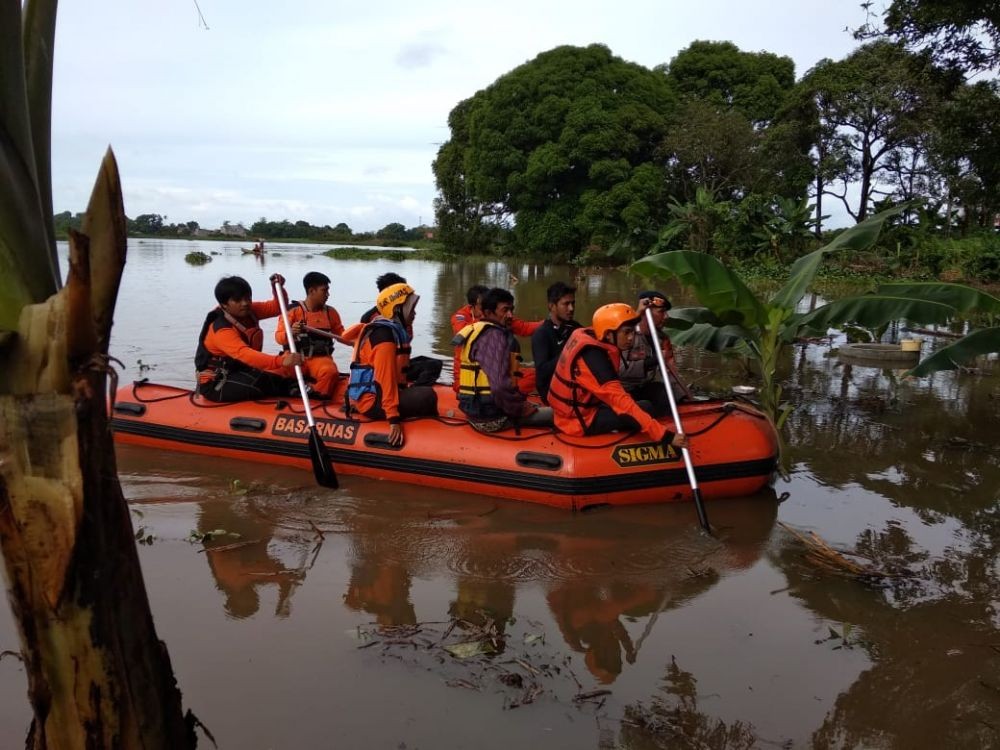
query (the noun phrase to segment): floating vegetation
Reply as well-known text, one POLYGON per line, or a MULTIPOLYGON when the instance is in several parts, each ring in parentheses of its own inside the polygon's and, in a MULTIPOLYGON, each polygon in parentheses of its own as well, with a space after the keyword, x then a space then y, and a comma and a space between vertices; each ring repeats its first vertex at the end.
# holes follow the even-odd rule
POLYGON ((220 537, 228 537, 237 539, 241 538, 241 534, 234 532, 230 532, 224 529, 209 530, 211 531, 200 532, 196 530, 191 531, 185 541, 193 544, 198 543, 206 543, 220 537))
POLYGON ((206 253, 199 251, 194 251, 186 254, 185 257, 185 262, 191 265, 203 265, 211 262, 212 258, 206 253))
POLYGON ((865 559, 861 554, 846 551, 842 552, 833 548, 814 532, 804 534, 779 521, 778 525, 794 537, 806 547, 804 558, 813 565, 829 573, 859 580, 868 583, 879 583, 888 578, 897 577, 902 574, 878 569, 868 561, 864 563, 849 558, 865 559))
POLYGON ((546 650, 546 638, 540 624, 526 619, 527 628, 515 634, 507 631, 516 625, 515 619, 498 619, 480 609, 472 619, 456 618, 446 622, 423 622, 382 627, 374 623, 347 631, 347 635, 357 640, 359 649, 375 649, 384 656, 391 656, 410 664, 440 671, 447 686, 479 691, 499 692, 503 697, 503 710, 511 710, 531 703, 543 696, 580 707, 587 705, 600 709, 611 691, 603 688, 586 689, 571 669, 572 656, 546 650))

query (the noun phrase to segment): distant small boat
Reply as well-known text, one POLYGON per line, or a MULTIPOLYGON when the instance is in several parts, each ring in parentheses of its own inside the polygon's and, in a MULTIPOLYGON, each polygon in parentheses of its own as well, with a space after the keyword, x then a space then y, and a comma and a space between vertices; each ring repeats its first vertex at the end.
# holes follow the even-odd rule
POLYGON ((240 248, 242 253, 244 254, 261 255, 267 252, 266 250, 258 249, 254 249, 240 248))

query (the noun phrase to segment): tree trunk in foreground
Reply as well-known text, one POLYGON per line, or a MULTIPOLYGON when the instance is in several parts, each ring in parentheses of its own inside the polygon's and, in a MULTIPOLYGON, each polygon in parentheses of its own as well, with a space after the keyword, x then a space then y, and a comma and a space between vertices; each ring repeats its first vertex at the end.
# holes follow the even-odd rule
POLYGON ((67 285, 44 302, 22 308, 17 335, 0 340, 0 540, 9 599, 19 630, 34 717, 25 745, 30 748, 194 748, 193 716, 184 714, 166 648, 157 638, 142 577, 130 515, 119 484, 107 411, 108 349, 112 315, 125 258, 125 224, 117 166, 109 150, 95 185, 83 230, 71 236, 67 285))

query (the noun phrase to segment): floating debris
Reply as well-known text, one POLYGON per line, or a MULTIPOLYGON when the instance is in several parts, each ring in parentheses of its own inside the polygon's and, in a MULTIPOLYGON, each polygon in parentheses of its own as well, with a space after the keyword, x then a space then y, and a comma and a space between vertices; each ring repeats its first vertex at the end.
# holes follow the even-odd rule
POLYGON ((841 552, 833 548, 814 532, 804 534, 779 521, 778 525, 797 539, 806 547, 805 560, 827 572, 871 583, 877 583, 889 578, 895 578, 903 575, 879 569, 870 564, 863 564, 850 559, 846 556, 863 557, 854 552, 841 552))
POLYGON ((542 696, 584 709, 588 705, 593 711, 601 708, 612 691, 605 689, 589 689, 582 685, 570 666, 571 657, 546 649, 546 638, 540 624, 525 619, 523 627, 532 629, 510 634, 515 627, 515 619, 498 619, 480 609, 472 619, 455 618, 447 622, 425 622, 389 626, 375 623, 351 629, 345 633, 357 642, 357 647, 396 658, 414 666, 440 672, 447 686, 478 691, 492 691, 502 695, 502 710, 511 710, 533 703, 542 696))

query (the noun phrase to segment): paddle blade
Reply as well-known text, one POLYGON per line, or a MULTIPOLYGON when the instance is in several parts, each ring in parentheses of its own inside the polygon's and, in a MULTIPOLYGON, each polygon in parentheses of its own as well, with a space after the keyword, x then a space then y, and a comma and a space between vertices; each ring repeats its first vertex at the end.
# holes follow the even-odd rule
POLYGON ((336 489, 340 486, 337 477, 326 448, 316 427, 312 426, 310 430, 309 441, 309 451, 315 477, 318 484, 331 489, 336 489))
POLYGON ((712 530, 708 520, 707 514, 702 496, 699 488, 695 487, 693 490, 693 496, 699 522, 700 525, 705 532, 712 536, 712 530))

